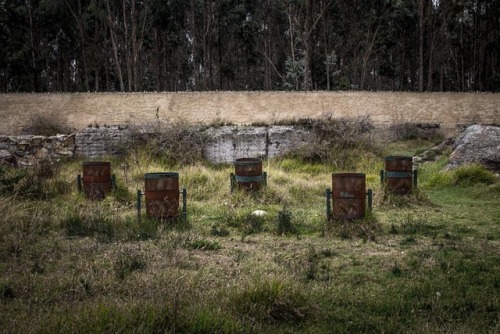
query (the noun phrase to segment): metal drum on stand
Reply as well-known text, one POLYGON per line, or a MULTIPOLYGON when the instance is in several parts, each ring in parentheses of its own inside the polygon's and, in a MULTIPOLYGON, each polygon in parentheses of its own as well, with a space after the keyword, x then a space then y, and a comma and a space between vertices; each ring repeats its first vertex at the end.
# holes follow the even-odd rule
POLYGON ((235 174, 231 176, 231 190, 235 187, 251 191, 256 191, 260 190, 262 186, 266 181, 266 175, 263 171, 262 164, 262 160, 255 158, 241 158, 234 161, 235 170, 235 174))
POLYGON ((332 218, 340 220, 355 219, 360 219, 365 216, 366 204, 366 178, 365 174, 359 173, 334 173, 332 176, 332 189, 331 193, 332 201, 332 218))
POLYGON ((169 220, 177 218, 179 214, 179 199, 180 195, 179 186, 179 175, 175 172, 162 172, 160 173, 149 173, 145 174, 145 191, 146 213, 148 218, 159 220, 169 220))
POLYGON ((413 158, 408 156, 389 156, 385 158, 385 171, 382 175, 382 179, 385 183, 388 191, 396 195, 405 195, 410 193, 414 185, 416 186, 416 174, 413 170, 413 158))
POLYGON ((112 186, 111 167, 110 162, 83 162, 83 175, 82 180, 84 193, 88 198, 101 200, 105 198, 107 194, 111 192, 112 186))

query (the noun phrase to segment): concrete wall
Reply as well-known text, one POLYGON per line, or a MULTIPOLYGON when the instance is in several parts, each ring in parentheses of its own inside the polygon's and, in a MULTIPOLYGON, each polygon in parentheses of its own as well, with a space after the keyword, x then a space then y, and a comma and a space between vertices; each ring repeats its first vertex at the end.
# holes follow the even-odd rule
MULTIPOLYGON (((43 161, 58 162, 61 158, 82 157, 95 158, 123 153, 133 144, 132 130, 127 126, 101 126, 97 127, 87 127, 71 135, 59 135, 50 137, 26 135, 20 136, 0 136, 0 161, 19 166, 33 166, 43 161)), ((240 157, 251 157, 270 158, 281 155, 292 149, 301 145, 308 139, 311 134, 299 126, 243 127, 236 126, 225 126, 206 129, 206 134, 211 138, 204 148, 204 158, 214 163, 230 163, 240 157)))
POLYGON ((282 155, 294 148, 296 148, 304 144, 311 136, 310 132, 299 126, 271 126, 269 127, 227 126, 208 129, 207 133, 212 139, 204 149, 204 157, 208 160, 215 163, 229 163, 238 158, 249 157, 270 158, 282 155))

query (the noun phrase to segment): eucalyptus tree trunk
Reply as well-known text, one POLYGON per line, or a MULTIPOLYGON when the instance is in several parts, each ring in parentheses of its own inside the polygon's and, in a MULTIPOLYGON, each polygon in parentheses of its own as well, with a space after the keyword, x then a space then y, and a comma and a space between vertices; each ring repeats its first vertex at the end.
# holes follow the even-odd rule
POLYGON ((424 32, 425 28, 424 23, 425 18, 424 5, 424 0, 418 0, 418 19, 419 41, 419 51, 418 62, 419 66, 418 75, 418 90, 423 93, 424 87, 424 32))
POLYGON ((89 80, 87 62, 86 44, 85 31, 85 20, 83 16, 82 5, 81 0, 77 0, 77 9, 73 8, 72 4, 67 0, 65 0, 66 7, 68 8, 75 22, 78 29, 78 37, 79 37, 81 60, 83 69, 84 85, 86 91, 90 91, 90 87, 89 80))

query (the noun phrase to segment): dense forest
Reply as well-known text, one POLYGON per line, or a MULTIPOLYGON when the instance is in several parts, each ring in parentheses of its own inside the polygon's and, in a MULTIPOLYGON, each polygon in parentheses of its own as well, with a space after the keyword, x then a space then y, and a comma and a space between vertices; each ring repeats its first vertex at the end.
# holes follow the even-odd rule
POLYGON ((175 91, 240 90, 380 90, 403 91, 500 91, 500 0, 200 0, 0 0, 0 92, 175 91))

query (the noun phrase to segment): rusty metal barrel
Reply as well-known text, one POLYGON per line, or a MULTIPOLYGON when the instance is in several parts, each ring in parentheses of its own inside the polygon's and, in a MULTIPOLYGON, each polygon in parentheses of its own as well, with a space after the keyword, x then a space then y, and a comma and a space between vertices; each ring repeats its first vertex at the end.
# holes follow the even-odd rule
POLYGON ((252 191, 258 191, 265 182, 265 175, 263 172, 262 164, 262 160, 257 158, 239 158, 234 161, 235 171, 234 178, 235 186, 241 189, 252 191))
POLYGON ((366 202, 366 176, 362 173, 334 173, 332 176, 332 190, 331 194, 333 203, 332 218, 337 220, 360 219, 365 216, 366 202))
POLYGON ((384 176, 387 189, 390 192, 397 195, 405 195, 411 192, 414 182, 416 186, 416 173, 414 176, 413 167, 413 158, 409 156, 387 156, 385 159, 385 174, 384 176))
POLYGON ((84 193, 88 198, 101 200, 105 198, 107 194, 111 191, 112 187, 112 183, 111 168, 110 162, 83 162, 83 175, 82 179, 83 183, 83 189, 84 193))
POLYGON ((179 174, 176 172, 163 172, 159 173, 145 173, 145 190, 146 212, 148 218, 158 220, 170 220, 178 217, 179 213, 179 199, 180 195, 179 186, 179 174))

